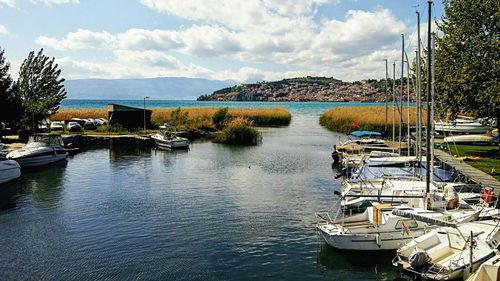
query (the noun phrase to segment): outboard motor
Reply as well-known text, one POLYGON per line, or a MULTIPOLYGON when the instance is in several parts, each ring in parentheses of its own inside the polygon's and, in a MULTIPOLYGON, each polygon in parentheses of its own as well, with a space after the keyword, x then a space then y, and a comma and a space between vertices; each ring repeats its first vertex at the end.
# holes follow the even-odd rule
POLYGON ((340 155, 338 150, 337 152, 336 145, 334 145, 334 149, 331 155, 334 162, 332 162, 336 165, 339 165, 340 163, 340 155))

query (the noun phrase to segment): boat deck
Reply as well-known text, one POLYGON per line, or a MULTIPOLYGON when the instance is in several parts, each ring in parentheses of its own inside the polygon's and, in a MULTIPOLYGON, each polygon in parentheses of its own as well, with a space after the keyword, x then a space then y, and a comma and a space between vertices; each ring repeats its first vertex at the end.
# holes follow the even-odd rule
POLYGON ((447 165, 453 167, 457 171, 476 183, 482 185, 486 187, 493 188, 496 194, 500 194, 500 182, 493 177, 484 172, 477 169, 462 161, 458 160, 454 158, 449 154, 439 149, 435 149, 434 154, 440 161, 447 165))

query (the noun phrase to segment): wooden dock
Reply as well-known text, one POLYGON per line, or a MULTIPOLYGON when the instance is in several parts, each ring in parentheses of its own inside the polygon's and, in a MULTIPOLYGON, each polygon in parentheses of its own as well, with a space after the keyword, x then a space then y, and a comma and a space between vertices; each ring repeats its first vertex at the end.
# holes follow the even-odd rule
POLYGON ((465 176, 472 181, 485 187, 493 188, 496 194, 500 194, 500 181, 499 181, 490 175, 471 166, 463 161, 454 158, 449 154, 439 149, 435 149, 434 152, 435 157, 448 166, 452 167, 454 169, 458 172, 465 176))

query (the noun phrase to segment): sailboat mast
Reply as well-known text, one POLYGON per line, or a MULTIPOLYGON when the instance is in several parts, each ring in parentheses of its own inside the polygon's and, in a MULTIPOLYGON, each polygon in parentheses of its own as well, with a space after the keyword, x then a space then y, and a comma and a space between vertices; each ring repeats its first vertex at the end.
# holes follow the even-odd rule
POLYGON ((387 134, 388 122, 388 98, 389 100, 388 91, 388 61, 389 60, 385 59, 385 134, 387 134))
POLYGON ((410 148, 411 144, 410 131, 410 66, 408 57, 406 53, 405 52, 406 57, 407 69, 407 126, 407 136, 408 154, 406 155, 410 156, 410 148))
POLYGON ((421 94, 421 73, 420 56, 421 52, 420 45, 420 15, 418 11, 417 12, 417 42, 416 65, 416 112, 417 122, 416 141, 416 145, 418 162, 420 165, 421 161, 422 146, 421 139, 421 94))
MULTIPOLYGON (((431 62, 432 60, 431 67, 431 102, 431 136, 431 164, 433 167, 434 163, 434 156, 435 128, 434 124, 435 116, 435 66, 435 33, 433 32, 431 33, 432 37, 431 44, 432 42, 431 62)), ((431 169, 431 177, 433 174, 433 169, 431 169)))
POLYGON ((392 137, 392 141, 395 142, 395 115, 396 107, 395 90, 395 61, 393 64, 393 80, 392 91, 392 95, 393 103, 392 101, 393 113, 393 122, 392 137))
POLYGON ((427 29, 428 36, 427 41, 428 45, 427 65, 428 69, 427 74, 427 109, 426 114, 427 112, 426 125, 426 192, 428 193, 430 192, 431 172, 432 167, 430 162, 431 160, 431 146, 430 142, 431 128, 431 103, 430 105, 431 97, 431 86, 432 82, 431 81, 432 77, 431 68, 431 29, 432 5, 432 1, 428 0, 428 31, 427 29))
POLYGON ((403 91, 404 65, 404 48, 405 44, 404 39, 404 34, 401 34, 402 38, 402 43, 401 62, 401 74, 400 93, 399 98, 400 102, 399 111, 400 118, 399 125, 399 152, 401 155, 402 143, 402 129, 403 125, 402 108, 403 95, 403 91))

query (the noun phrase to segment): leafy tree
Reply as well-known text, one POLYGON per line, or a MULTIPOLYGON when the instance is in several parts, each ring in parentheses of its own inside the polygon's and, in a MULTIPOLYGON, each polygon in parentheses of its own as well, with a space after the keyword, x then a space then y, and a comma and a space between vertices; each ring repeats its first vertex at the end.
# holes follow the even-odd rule
MULTIPOLYGON (((6 61, 4 54, 4 49, 0 48, 0 102, 1 106, 0 115, 0 122, 5 122, 10 123, 11 126, 17 124, 20 118, 21 106, 21 102, 19 96, 13 87, 13 82, 8 72, 11 65, 6 61)), ((0 130, 2 129, 0 126, 0 130)))
POLYGON ((41 49, 36 56, 32 50, 21 66, 19 73, 19 78, 16 87, 21 95, 24 112, 22 121, 24 126, 29 127, 41 120, 48 117, 54 113, 59 109, 60 102, 66 97, 66 91, 63 84, 65 78, 59 78, 61 71, 58 67, 53 58, 51 59, 43 54, 43 49, 41 49))
POLYGON ((445 106, 445 114, 453 118, 460 114, 469 114, 478 118, 490 118, 497 121, 497 128, 500 124, 500 3, 496 0, 444 0, 445 15, 438 27, 444 34, 441 38, 437 38, 436 63, 436 74, 437 98, 440 103, 445 106))

